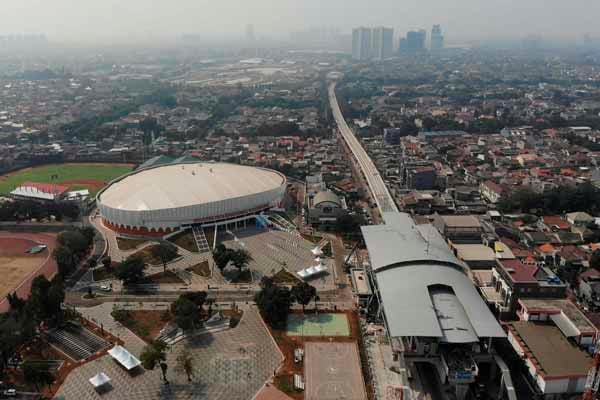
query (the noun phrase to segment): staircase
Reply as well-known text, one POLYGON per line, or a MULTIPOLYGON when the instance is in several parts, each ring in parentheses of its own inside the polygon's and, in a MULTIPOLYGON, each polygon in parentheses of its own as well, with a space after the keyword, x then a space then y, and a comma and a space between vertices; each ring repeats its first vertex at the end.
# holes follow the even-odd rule
POLYGON ((203 253, 210 252, 210 246, 207 240, 203 228, 198 225, 193 225, 192 228, 192 232, 197 246, 200 253, 203 253))

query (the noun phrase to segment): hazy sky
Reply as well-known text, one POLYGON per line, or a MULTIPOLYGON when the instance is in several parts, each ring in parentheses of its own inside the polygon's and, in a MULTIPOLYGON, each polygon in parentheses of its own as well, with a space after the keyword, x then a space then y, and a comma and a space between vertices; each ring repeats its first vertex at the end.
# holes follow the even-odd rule
POLYGON ((46 33, 51 39, 82 41, 124 36, 135 38, 174 37, 184 33, 200 33, 214 36, 229 35, 243 35, 247 24, 252 23, 258 36, 281 34, 314 26, 332 26, 347 31, 357 25, 385 25, 393 27, 397 33, 416 28, 430 28, 433 23, 441 23, 448 40, 501 36, 520 36, 537 33, 549 36, 577 37, 587 32, 600 36, 600 0, 359 0, 0 0, 1 23, 0 33, 46 33))

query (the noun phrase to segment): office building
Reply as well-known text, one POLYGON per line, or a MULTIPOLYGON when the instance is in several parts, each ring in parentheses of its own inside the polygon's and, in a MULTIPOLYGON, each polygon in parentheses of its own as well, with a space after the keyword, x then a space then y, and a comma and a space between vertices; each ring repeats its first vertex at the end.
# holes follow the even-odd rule
POLYGON ((393 50, 393 29, 384 27, 375 27, 372 32, 372 58, 379 60, 382 60, 391 57, 393 50))
POLYGON ((433 25, 432 31, 431 34, 431 51, 435 52, 438 51, 442 50, 444 47, 444 37, 442 34, 441 26, 439 25, 433 25))
POLYGON ((372 29, 364 27, 360 27, 353 30, 352 35, 352 58, 356 60, 366 60, 370 59, 371 55, 372 37, 372 29))
POLYGON ((399 48, 399 52, 402 54, 414 54, 424 52, 426 49, 426 37, 427 35, 425 30, 421 30, 417 31, 408 31, 406 37, 400 39, 399 48))

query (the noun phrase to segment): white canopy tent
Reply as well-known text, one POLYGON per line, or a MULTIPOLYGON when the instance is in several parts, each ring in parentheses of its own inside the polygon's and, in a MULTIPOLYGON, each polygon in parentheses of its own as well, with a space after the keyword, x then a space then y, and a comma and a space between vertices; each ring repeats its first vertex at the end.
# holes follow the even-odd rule
POLYGON ((103 372, 101 372, 89 379, 89 382, 95 387, 93 388, 98 388, 110 382, 110 378, 103 372))
POLYGON ((117 345, 108 351, 109 354, 127 370, 131 370, 141 365, 141 361, 134 356, 130 353, 122 346, 117 345))
POLYGON ((322 250, 318 247, 316 247, 311 250, 312 254, 316 256, 321 256, 323 254, 322 250))
POLYGON ((306 279, 318 275, 322 273, 327 272, 327 267, 323 265, 320 264, 297 272, 297 273, 301 278, 306 279))

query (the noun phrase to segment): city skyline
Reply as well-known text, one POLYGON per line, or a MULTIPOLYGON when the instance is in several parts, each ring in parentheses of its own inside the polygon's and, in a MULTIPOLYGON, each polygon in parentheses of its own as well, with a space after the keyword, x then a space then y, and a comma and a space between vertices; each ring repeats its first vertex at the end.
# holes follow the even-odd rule
POLYGON ((172 3, 161 0, 154 3, 150 10, 142 0, 130 0, 124 3, 113 0, 78 3, 68 0, 56 0, 49 6, 38 0, 6 0, 3 5, 4 21, 1 34, 14 33, 45 33, 51 40, 70 42, 110 41, 119 38, 125 42, 169 40, 187 33, 201 33, 205 39, 244 37, 246 25, 254 25, 257 38, 288 39, 290 32, 306 29, 312 26, 335 26, 348 35, 354 26, 389 26, 399 33, 439 24, 457 40, 471 40, 525 36, 536 34, 551 38, 579 38, 585 34, 600 35, 600 29, 595 22, 595 15, 600 15, 600 3, 592 3, 581 0, 574 0, 567 5, 555 0, 546 1, 534 0, 525 3, 514 0, 496 0, 492 6, 473 0, 463 0, 449 5, 439 0, 428 0, 419 4, 381 0, 372 5, 354 1, 345 2, 337 0, 322 4, 314 0, 308 0, 299 4, 288 1, 258 0, 246 3, 230 0, 222 1, 216 4, 206 1, 181 0, 175 8, 172 3))

